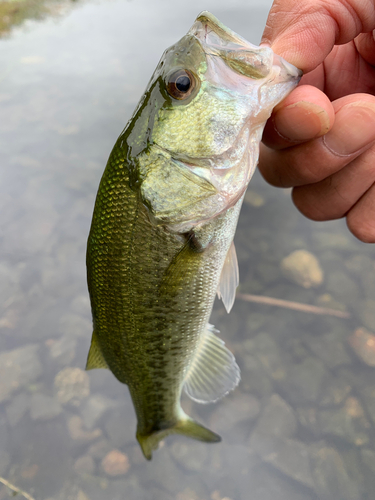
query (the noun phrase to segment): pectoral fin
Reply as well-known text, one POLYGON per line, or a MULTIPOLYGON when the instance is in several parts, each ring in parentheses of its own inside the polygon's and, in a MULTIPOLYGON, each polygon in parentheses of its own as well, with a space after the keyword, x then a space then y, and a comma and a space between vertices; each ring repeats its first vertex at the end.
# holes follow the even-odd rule
POLYGON ((226 348, 224 342, 215 335, 216 329, 211 325, 207 325, 207 327, 185 379, 184 388, 187 395, 192 399, 200 403, 209 403, 214 402, 221 398, 236 387, 240 380, 240 371, 233 354, 226 348))
POLYGON ((234 243, 232 242, 227 254, 222 271, 219 284, 218 291, 217 290, 218 297, 222 299, 224 305, 227 312, 229 313, 234 303, 235 299, 236 289, 239 283, 239 273, 237 257, 234 243))
POLYGON ((95 331, 94 331, 92 335, 92 339, 86 366, 86 370, 101 368, 109 368, 104 358, 99 345, 95 331))

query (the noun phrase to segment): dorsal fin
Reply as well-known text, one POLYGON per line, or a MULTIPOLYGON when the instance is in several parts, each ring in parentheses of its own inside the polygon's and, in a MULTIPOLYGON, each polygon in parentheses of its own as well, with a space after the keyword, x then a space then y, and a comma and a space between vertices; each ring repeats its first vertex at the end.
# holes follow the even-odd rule
POLYGON ((209 403, 214 402, 221 398, 236 387, 240 380, 240 371, 233 354, 226 348, 224 342, 216 336, 214 332, 218 332, 212 325, 208 325, 198 346, 195 356, 192 361, 184 382, 184 389, 187 395, 196 402, 203 403, 209 403))
POLYGON ((101 368, 109 368, 106 362, 100 349, 95 331, 94 331, 92 335, 92 339, 90 348, 87 359, 86 370, 101 368))
POLYGON ((236 289, 239 283, 239 273, 237 257, 234 242, 232 241, 231 245, 228 251, 221 274, 219 285, 217 293, 219 298, 221 298, 225 307, 227 312, 229 313, 234 303, 235 299, 236 289))

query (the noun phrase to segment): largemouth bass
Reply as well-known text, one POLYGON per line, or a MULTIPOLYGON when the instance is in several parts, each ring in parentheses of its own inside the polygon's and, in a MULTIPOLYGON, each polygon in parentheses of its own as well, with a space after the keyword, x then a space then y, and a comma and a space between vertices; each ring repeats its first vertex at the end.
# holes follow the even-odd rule
POLYGON ((263 127, 272 110, 298 83, 300 71, 273 53, 269 47, 256 47, 226 27, 208 12, 201 12, 185 37, 165 51, 136 110, 113 148, 98 191, 87 249, 88 282, 93 316, 93 335, 86 368, 109 368, 120 382, 128 385, 138 420, 136 436, 146 458, 150 459, 160 440, 174 432, 207 442, 219 441, 220 437, 187 416, 180 407, 180 399, 182 388, 193 400, 203 403, 214 402, 234 388, 240 380, 240 372, 233 355, 216 335, 217 331, 208 323, 216 292, 221 297, 228 312, 232 307, 238 282, 238 268, 233 239, 244 194, 256 166, 263 127))

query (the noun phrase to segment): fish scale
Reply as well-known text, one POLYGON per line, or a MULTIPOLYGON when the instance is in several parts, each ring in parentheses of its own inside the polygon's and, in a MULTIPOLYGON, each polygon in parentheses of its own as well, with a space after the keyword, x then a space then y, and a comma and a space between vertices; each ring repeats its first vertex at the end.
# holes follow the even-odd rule
POLYGON ((239 370, 233 355, 216 335, 217 331, 208 323, 216 293, 221 297, 227 310, 232 307, 238 280, 238 268, 233 239, 245 190, 256 165, 263 127, 274 106, 297 84, 300 72, 277 56, 268 47, 256 48, 224 26, 211 14, 204 12, 199 16, 187 35, 165 52, 133 116, 115 144, 99 186, 87 248, 88 284, 92 309, 94 330, 86 368, 109 368, 118 380, 128 385, 137 416, 137 437, 146 458, 150 459, 160 440, 169 434, 177 433, 208 442, 217 442, 221 438, 186 415, 179 405, 182 389, 196 402, 214 402, 236 387, 240 379, 239 370), (178 80, 182 74, 184 84, 179 87, 178 80))

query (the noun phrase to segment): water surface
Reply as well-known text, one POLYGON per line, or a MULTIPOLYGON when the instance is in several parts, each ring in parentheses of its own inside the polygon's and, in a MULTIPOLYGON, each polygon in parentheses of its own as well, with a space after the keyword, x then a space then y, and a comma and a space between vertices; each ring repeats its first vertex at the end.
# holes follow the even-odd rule
MULTIPOLYGON (((186 412, 223 436, 223 442, 212 446, 170 436, 149 464, 144 460, 135 439, 136 421, 128 390, 107 371, 83 372, 91 336, 91 319, 85 272, 85 248, 96 192, 109 152, 135 107, 164 49, 183 36, 201 10, 210 9, 220 20, 252 42, 258 44, 271 1, 253 1, 158 1, 115 1, 78 3, 67 15, 27 22, 0 41, 0 214, 0 475, 38 500, 173 500, 371 500, 375 485, 375 368, 373 333, 375 329, 375 248, 358 242, 347 230, 344 222, 312 223, 296 212, 288 192, 267 186, 257 174, 251 183, 236 235, 242 293, 263 295, 350 312, 351 318, 345 319, 238 301, 229 316, 218 301, 212 319, 238 360, 243 378, 237 390, 216 405, 200 406, 184 399, 186 412), (321 285, 305 287, 283 274, 281 262, 294 251, 303 249, 316 257, 324 275, 321 285)), ((0 500, 11 498, 10 490, 0 486, 0 500)))

